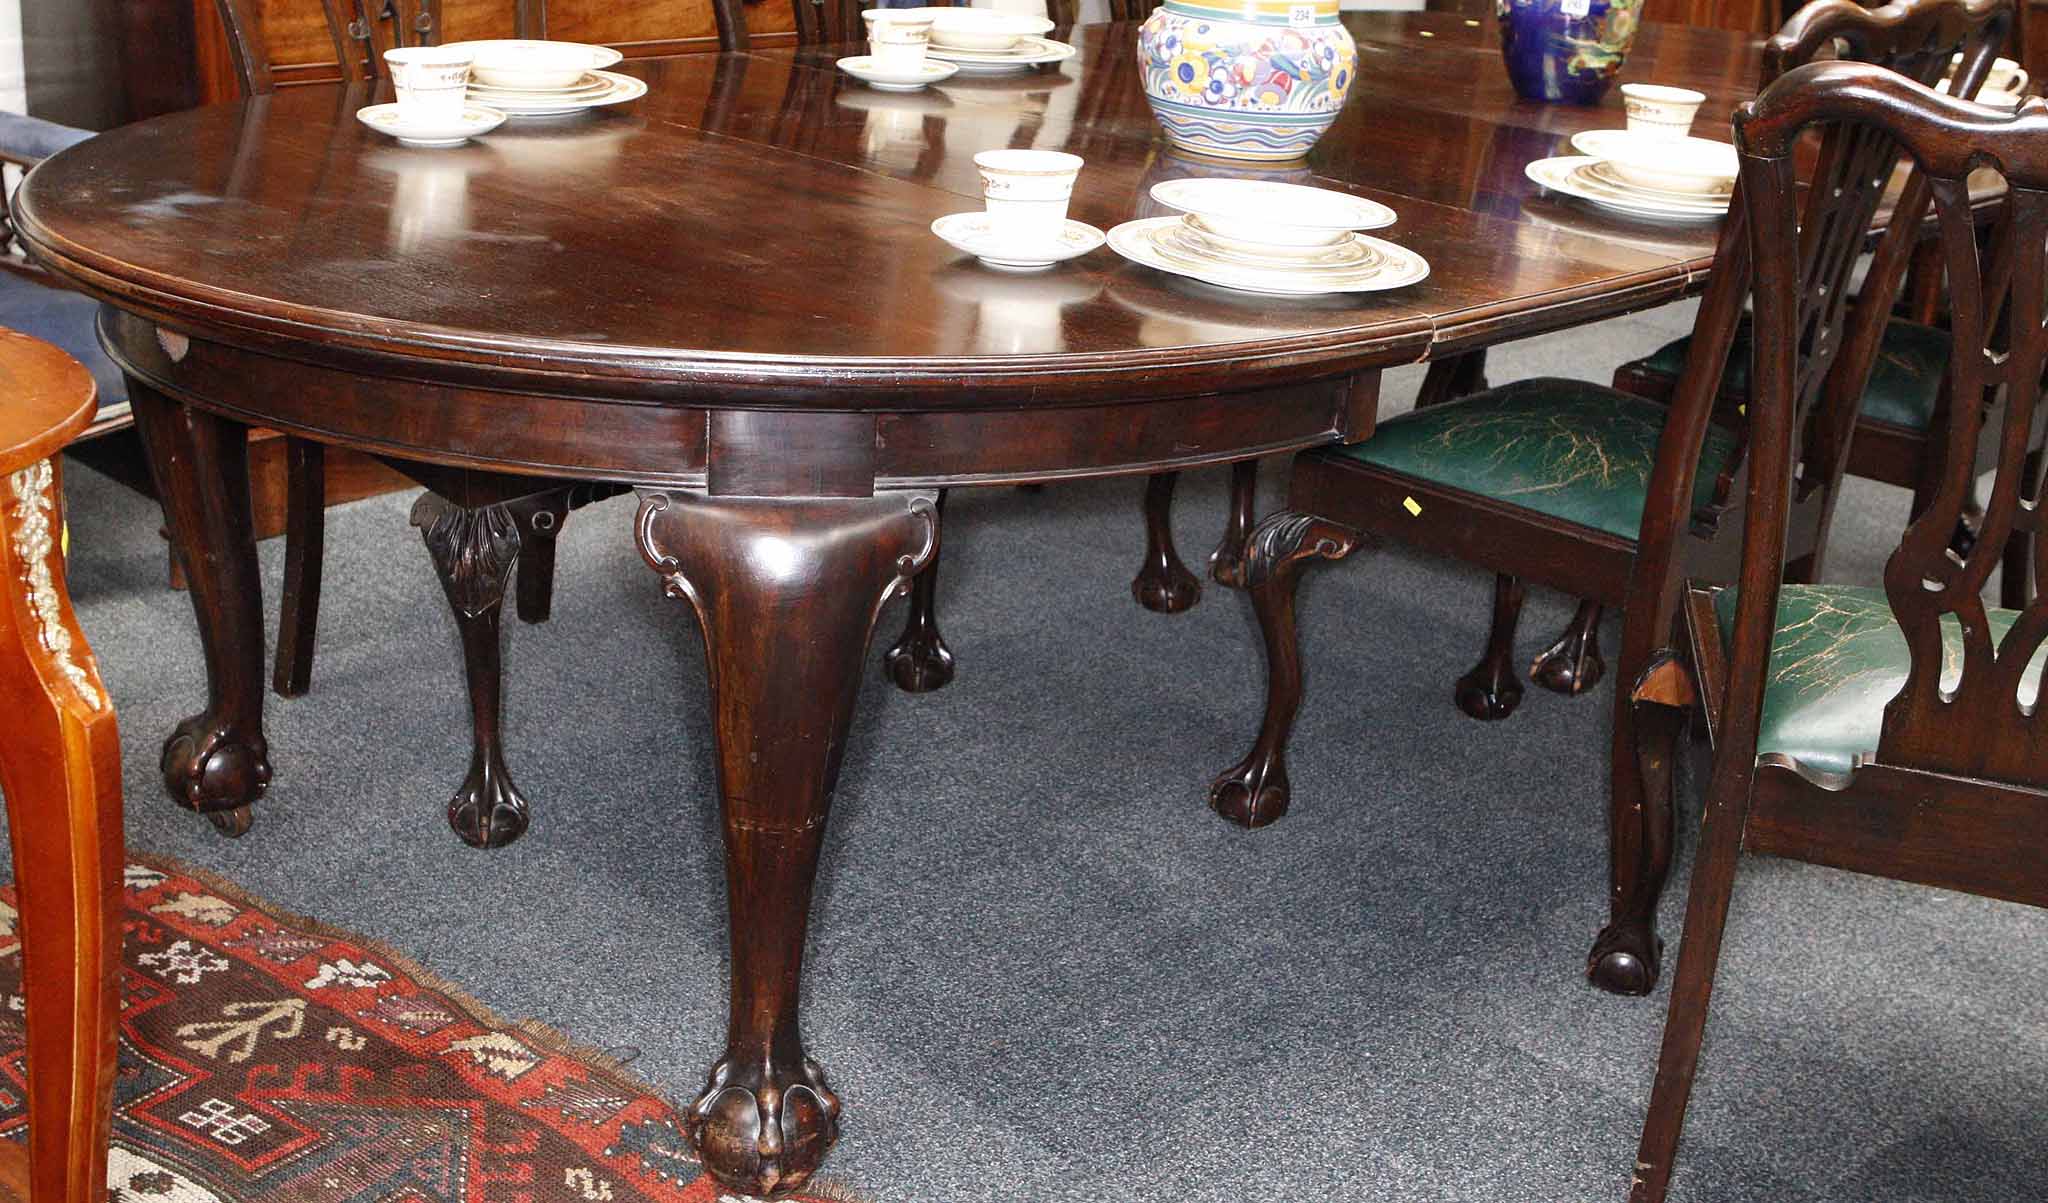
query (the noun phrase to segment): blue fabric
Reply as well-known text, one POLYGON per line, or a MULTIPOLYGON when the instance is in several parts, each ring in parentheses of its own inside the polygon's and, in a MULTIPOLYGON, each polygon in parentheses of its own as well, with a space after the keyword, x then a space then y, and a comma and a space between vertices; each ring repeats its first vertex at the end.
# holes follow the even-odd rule
POLYGON ((99 411, 103 418, 126 410, 128 403, 124 378, 99 345, 96 328, 97 302, 81 293, 47 286, 12 272, 0 271, 0 325, 54 344, 74 356, 90 370, 98 386, 99 411))
POLYGON ((92 132, 17 113, 0 112, 0 152, 10 157, 34 160, 46 158, 94 136, 92 132))

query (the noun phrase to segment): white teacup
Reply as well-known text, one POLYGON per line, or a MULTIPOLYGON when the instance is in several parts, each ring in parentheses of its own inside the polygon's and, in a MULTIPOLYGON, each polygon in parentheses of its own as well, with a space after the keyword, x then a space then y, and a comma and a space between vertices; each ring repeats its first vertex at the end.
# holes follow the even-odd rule
POLYGON ((404 123, 445 123, 459 119, 463 111, 473 62, 473 53, 463 49, 434 47, 404 47, 386 51, 383 57, 393 84, 400 120, 404 123))
POLYGON ((926 60, 934 18, 927 10, 871 9, 862 13, 868 32, 870 54, 876 66, 884 71, 913 72, 926 60))
POLYGON ((1069 200, 1084 159, 1064 152, 1022 149, 1004 149, 979 152, 973 158, 983 181, 986 212, 1021 242, 1048 242, 1057 238, 1064 226, 1069 200))
POLYGON ((1688 136, 1697 110, 1706 99, 1704 94, 1694 90, 1651 84, 1630 83, 1621 87, 1628 129, 1633 134, 1653 139, 1672 140, 1688 136))

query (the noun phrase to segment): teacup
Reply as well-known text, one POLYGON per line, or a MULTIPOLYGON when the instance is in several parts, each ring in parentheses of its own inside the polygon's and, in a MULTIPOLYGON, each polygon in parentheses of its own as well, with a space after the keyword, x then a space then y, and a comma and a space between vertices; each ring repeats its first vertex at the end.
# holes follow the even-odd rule
POLYGON ((1058 237, 1065 224, 1068 204, 1083 158, 1063 152, 1021 149, 1003 149, 979 152, 973 157, 984 184, 985 209, 997 223, 1021 242, 1048 242, 1058 237))
POLYGON ((473 62, 473 53, 459 48, 425 47, 403 47, 386 51, 383 57, 393 84, 400 122, 407 124, 444 123, 461 119, 473 62))
POLYGON ((862 13, 867 26, 870 55, 878 69, 906 73, 918 70, 926 59, 934 19, 928 10, 905 10, 871 9, 862 13))
POLYGON ((1704 94, 1694 90, 1651 84, 1630 83, 1622 87, 1628 131, 1646 138, 1666 140, 1684 138, 1689 134, 1696 112, 1706 98, 1704 94))

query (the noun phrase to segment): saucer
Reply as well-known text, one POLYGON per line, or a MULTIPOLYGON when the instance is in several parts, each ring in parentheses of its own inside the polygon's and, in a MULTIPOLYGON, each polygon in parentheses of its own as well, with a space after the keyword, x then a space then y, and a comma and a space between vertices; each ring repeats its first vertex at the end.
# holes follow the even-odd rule
POLYGON ((953 63, 965 74, 985 74, 1018 71, 1039 65, 1059 62, 1075 56, 1078 52, 1074 46, 1042 37, 1028 36, 1020 39, 1012 49, 1001 51, 975 51, 931 45, 927 52, 930 57, 953 63))
POLYGON ((949 78, 957 72, 957 66, 928 59, 911 70, 879 67, 870 54, 837 59, 837 67, 873 88, 885 91, 905 92, 916 91, 949 78))
POLYGON ((1049 243, 1019 244, 1014 237, 998 228, 989 214, 982 212, 965 212, 938 218, 930 227, 933 233, 953 247, 973 255, 988 266, 1008 270, 1037 270, 1090 252, 1103 244, 1105 237, 1102 231, 1076 220, 1067 220, 1057 238, 1049 243))
POLYGON ((496 109, 476 104, 466 104, 458 117, 449 120, 424 123, 401 123, 398 114, 399 107, 395 102, 364 107, 356 112, 357 120, 377 131, 394 137, 403 145, 422 148, 438 148, 456 146, 470 138, 492 131, 506 120, 507 114, 496 109))
POLYGON ((1207 256, 1180 240, 1183 218, 1171 216, 1130 221, 1114 227, 1107 236, 1110 247, 1130 260, 1161 271, 1244 292, 1299 296, 1380 291, 1416 284, 1429 276, 1430 268, 1425 258, 1406 248, 1361 234, 1351 236, 1371 255, 1362 263, 1329 267, 1251 268, 1207 256))

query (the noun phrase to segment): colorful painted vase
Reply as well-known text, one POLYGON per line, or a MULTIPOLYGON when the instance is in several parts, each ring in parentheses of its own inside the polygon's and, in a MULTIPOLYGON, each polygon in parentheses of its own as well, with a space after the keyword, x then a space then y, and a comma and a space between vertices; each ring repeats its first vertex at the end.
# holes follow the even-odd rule
POLYGON ((1527 99, 1592 105, 1599 101, 1626 58, 1638 28, 1642 0, 1496 0, 1504 60, 1515 92, 1527 99))
POLYGON ((1352 37, 1338 20, 1338 0, 1167 0, 1141 27, 1137 49, 1145 93, 1168 138, 1179 147, 1205 155, 1257 161, 1285 161, 1302 157, 1337 117, 1356 72, 1357 52, 1352 37))

